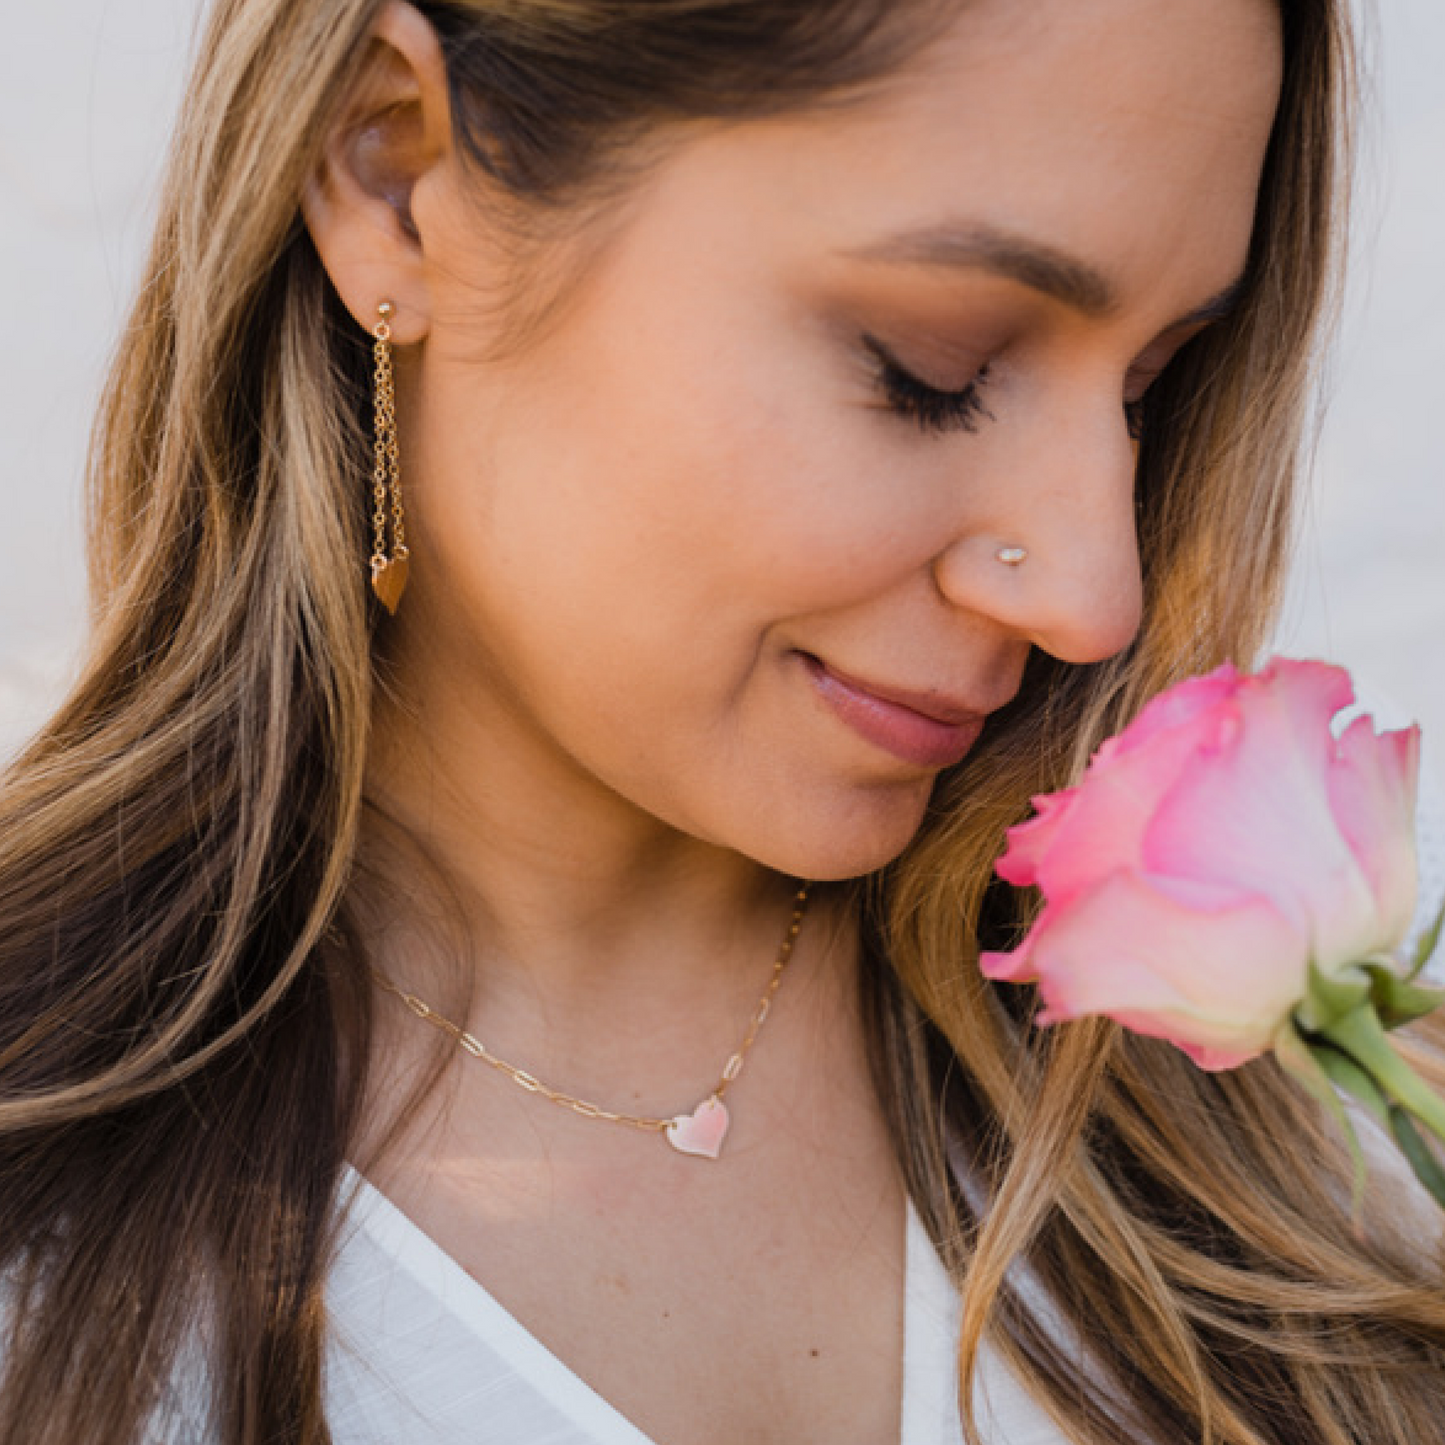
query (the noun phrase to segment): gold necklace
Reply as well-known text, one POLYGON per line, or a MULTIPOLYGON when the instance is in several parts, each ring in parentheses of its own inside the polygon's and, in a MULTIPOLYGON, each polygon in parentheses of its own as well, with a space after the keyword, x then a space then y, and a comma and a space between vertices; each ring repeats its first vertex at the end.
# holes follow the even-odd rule
POLYGON ((772 975, 760 998, 739 1048, 728 1060, 715 1087, 693 1111, 668 1118, 654 1118, 611 1111, 548 1086, 532 1074, 492 1054, 478 1038, 436 1012, 416 995, 406 992, 381 973, 374 972, 380 986, 400 999, 416 1016, 450 1036, 462 1050, 504 1074, 516 1084, 586 1118, 599 1119, 663 1135, 675 1150, 686 1155, 718 1159, 731 1120, 723 1099, 728 1088, 739 1076, 745 1059, 767 1017, 784 969, 791 958, 807 907, 810 884, 803 883, 796 894, 790 922, 774 963, 772 975))

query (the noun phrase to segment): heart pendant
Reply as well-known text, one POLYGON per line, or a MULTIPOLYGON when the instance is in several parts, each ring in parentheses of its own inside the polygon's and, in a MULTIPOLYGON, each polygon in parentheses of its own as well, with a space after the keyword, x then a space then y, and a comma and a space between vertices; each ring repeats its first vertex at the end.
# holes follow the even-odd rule
POLYGON ((679 1115, 669 1122, 665 1132, 669 1143, 680 1153, 713 1159, 718 1159, 730 1122, 729 1115, 723 1101, 714 1095, 704 1101, 690 1114, 679 1115))
POLYGON ((408 580, 409 568, 409 558, 404 552, 388 560, 378 563, 373 561, 371 584, 375 594, 389 614, 395 614, 408 580))

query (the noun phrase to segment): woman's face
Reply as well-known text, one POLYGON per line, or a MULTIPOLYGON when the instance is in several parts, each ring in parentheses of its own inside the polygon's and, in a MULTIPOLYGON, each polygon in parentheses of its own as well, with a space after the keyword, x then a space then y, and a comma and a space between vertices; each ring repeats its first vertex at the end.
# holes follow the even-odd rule
POLYGON ((424 734, 474 742, 477 765, 725 847, 797 875, 840 878, 875 868, 898 853, 917 829, 937 773, 963 756, 981 718, 1013 696, 1031 647, 1083 664, 1124 649, 1139 626, 1141 589, 1134 525, 1134 453, 1127 411, 1180 346, 1221 311, 1244 266, 1279 81, 1278 18, 1267 0, 972 0, 949 31, 862 106, 696 130, 639 186, 569 297, 523 347, 497 348, 494 296, 501 264, 455 166, 428 174, 411 199, 428 269, 431 313, 424 343, 402 357, 402 420, 413 575, 392 651, 424 734), (1009 545, 1028 549, 1021 566, 996 558, 1009 545))

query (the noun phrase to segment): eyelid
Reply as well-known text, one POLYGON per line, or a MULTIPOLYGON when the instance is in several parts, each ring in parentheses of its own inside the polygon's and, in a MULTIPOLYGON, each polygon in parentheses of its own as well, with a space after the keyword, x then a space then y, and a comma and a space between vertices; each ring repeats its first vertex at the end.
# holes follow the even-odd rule
POLYGON ((864 333, 861 341, 877 363, 875 384, 886 396, 888 409, 896 416, 913 422, 926 434, 938 436, 954 432, 974 433, 983 421, 994 419, 982 398, 982 392, 989 375, 989 367, 985 363, 961 389, 942 389, 920 379, 898 361, 890 350, 873 336, 864 333))
POLYGON ((1126 374, 1124 393, 1126 404, 1140 401, 1167 367, 1167 365, 1145 369, 1133 368, 1126 374))
POLYGON ((895 351, 871 333, 863 332, 860 337, 864 347, 882 367, 905 378, 913 384, 946 396, 957 396, 967 391, 988 368, 985 360, 981 358, 971 366, 963 380, 956 385, 946 385, 919 374, 913 365, 903 362, 895 351))
POLYGON ((1159 337, 1137 356, 1126 374, 1125 401, 1137 401, 1169 367, 1182 350, 1201 335, 1216 326, 1218 322, 1195 322, 1184 328, 1175 328, 1159 337))

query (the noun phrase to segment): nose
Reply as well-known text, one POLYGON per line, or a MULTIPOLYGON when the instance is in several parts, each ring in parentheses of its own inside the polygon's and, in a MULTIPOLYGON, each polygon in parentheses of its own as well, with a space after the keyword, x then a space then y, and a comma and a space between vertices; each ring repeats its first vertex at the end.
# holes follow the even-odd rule
POLYGON ((933 561, 935 584, 946 601, 975 615, 983 615, 1063 661, 1081 664, 1101 661, 1125 649, 1137 634, 1142 616, 1142 582, 1135 513, 1135 484, 1138 452, 1115 399, 1102 414, 1097 406, 1073 421, 1054 415, 1026 427, 999 420, 998 444, 987 461, 987 478, 973 472, 966 484, 979 506, 970 506, 968 524, 933 561))

